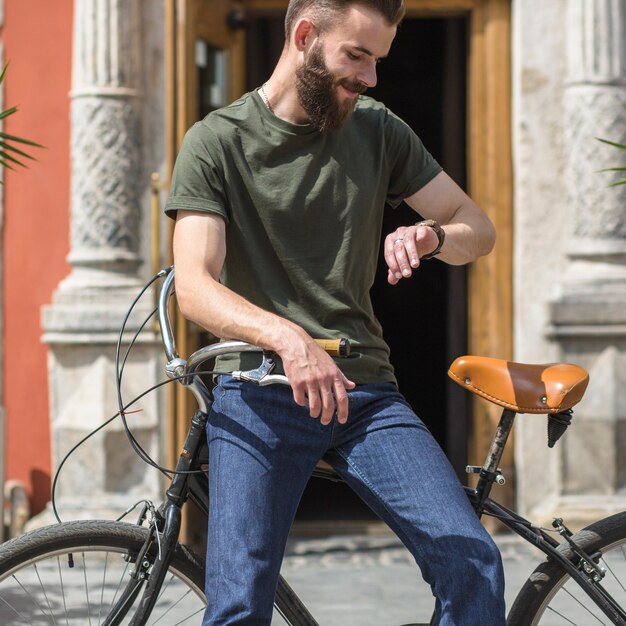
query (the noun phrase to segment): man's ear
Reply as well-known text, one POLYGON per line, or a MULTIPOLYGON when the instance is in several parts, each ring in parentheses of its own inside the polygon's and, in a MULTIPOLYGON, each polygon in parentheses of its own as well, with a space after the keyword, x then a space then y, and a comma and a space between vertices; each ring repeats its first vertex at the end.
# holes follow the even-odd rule
POLYGON ((307 44, 311 43, 312 39, 316 37, 317 33, 314 24, 309 18, 303 17, 297 21, 293 30, 292 40, 297 50, 302 51, 306 50, 307 44))

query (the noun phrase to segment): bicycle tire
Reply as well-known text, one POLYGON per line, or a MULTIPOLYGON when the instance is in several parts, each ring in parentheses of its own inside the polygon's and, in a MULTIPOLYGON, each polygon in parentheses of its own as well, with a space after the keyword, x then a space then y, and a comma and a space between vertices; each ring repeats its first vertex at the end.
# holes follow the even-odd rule
MULTIPOLYGON (((534 570, 519 592, 511 608, 507 621, 507 626, 559 626, 563 624, 571 625, 610 624, 611 620, 597 607, 585 593, 555 561, 547 559, 534 570)), ((622 609, 626 609, 626 512, 621 512, 592 524, 573 536, 576 544, 584 549, 587 554, 592 555, 598 551, 602 551, 601 565, 606 568, 606 575, 601 584, 620 605, 622 609)), ((575 563, 579 561, 567 543, 558 548, 559 552, 575 563)))
MULTIPOLYGON (((36 530, 9 541, 0 547, 0 623, 4 626, 58 624, 73 626, 101 623, 126 582, 133 565, 123 558, 125 554, 137 555, 149 533, 146 528, 122 522, 99 520, 66 522, 36 530), (73 554, 73 567, 69 562, 69 553, 73 554)), ((199 623, 206 604, 204 596, 204 568, 199 559, 188 549, 178 545, 161 590, 159 598, 148 624, 157 622, 161 626, 199 623)), ((133 613, 132 609, 121 624, 129 623, 133 613)))

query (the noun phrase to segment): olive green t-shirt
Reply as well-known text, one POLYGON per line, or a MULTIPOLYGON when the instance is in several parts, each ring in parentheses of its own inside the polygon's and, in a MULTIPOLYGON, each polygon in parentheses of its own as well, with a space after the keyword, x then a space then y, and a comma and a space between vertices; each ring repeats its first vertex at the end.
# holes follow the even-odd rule
MULTIPOLYGON (((271 114, 256 91, 207 116, 187 132, 174 169, 166 213, 173 218, 178 209, 214 212, 226 220, 226 258, 220 282, 256 305, 298 323, 314 338, 349 338, 353 356, 336 361, 347 376, 357 383, 395 381, 387 347, 370 301, 370 289, 374 281, 385 205, 395 207, 435 177, 442 170, 409 127, 376 100, 360 96, 353 114, 341 129, 323 134, 309 125, 293 125, 271 114)), ((220 360, 220 371, 253 367, 258 357, 247 352, 239 356, 220 360)))

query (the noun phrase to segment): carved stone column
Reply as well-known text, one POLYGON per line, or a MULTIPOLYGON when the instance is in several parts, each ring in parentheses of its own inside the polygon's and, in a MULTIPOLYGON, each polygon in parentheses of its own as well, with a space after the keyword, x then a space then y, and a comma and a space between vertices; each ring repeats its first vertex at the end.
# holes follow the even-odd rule
POLYGON ((561 498, 581 519, 594 516, 596 510, 604 511, 625 506, 619 495, 626 487, 626 386, 625 374, 626 359, 626 186, 609 187, 616 177, 600 170, 620 164, 622 153, 599 142, 598 137, 626 144, 626 7, 621 0, 568 0, 568 80, 565 92, 567 170, 565 174, 566 198, 571 217, 569 245, 567 249, 569 268, 562 282, 559 296, 551 305, 551 335, 560 345, 562 358, 581 363, 591 371, 591 383, 586 397, 575 414, 574 425, 563 440, 561 466, 561 498))
MULTIPOLYGON (((124 0, 75 0, 73 74, 71 116, 71 248, 68 258, 73 270, 59 285, 51 305, 43 310, 44 339, 50 347, 49 361, 53 458, 56 467, 71 446, 117 411, 114 362, 116 336, 127 310, 143 282, 139 276, 140 193, 145 185, 139 180, 142 131, 140 115, 141 83, 141 3, 124 0)), ((154 494, 158 480, 130 450, 119 420, 81 447, 62 475, 58 489, 59 504, 67 517, 99 515, 125 506, 131 501, 154 494)), ((156 353, 152 338, 142 340, 124 368, 125 399, 134 397, 157 379, 156 353)), ((141 402, 142 413, 128 417, 137 438, 151 455, 158 455, 158 397, 152 396, 141 402)), ((131 317, 129 330, 137 329, 149 305, 149 301, 131 317)))
POLYGON ((140 213, 138 175, 141 135, 139 115, 140 29, 139 3, 120 0, 76 0, 72 96, 72 176, 71 249, 69 260, 74 269, 69 281, 81 285, 113 281, 126 286, 129 276, 134 276, 139 262, 137 255, 140 213))

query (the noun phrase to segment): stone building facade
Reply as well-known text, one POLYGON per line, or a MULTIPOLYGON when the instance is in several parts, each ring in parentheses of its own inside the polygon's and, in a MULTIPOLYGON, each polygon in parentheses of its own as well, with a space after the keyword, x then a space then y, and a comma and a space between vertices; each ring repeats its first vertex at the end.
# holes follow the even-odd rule
MULTIPOLYGON (((557 509, 581 522, 608 511, 626 508, 626 372, 620 368, 626 359, 626 186, 610 187, 617 174, 600 170, 620 164, 621 153, 598 141, 599 137, 626 144, 626 8, 621 0, 511 0, 511 84, 498 87, 511 92, 513 190, 513 360, 539 363, 565 359, 585 365, 591 373, 589 392, 574 416, 574 425, 554 451, 547 451, 544 419, 535 415, 519 418, 515 437, 516 497, 522 512, 546 519, 557 509)), ((117 333, 129 302, 152 272, 151 253, 150 173, 168 174, 165 134, 169 123, 164 94, 167 90, 166 43, 168 36, 167 1, 74 0, 71 108, 71 199, 70 274, 60 282, 42 316, 42 330, 49 350, 50 420, 54 467, 74 442, 116 411, 114 359, 117 333), (100 408, 86 415, 86 402, 100 408)), ((157 497, 161 480, 120 444, 124 435, 118 424, 104 437, 94 438, 80 454, 80 470, 64 480, 58 496, 61 509, 73 516, 116 510, 134 501, 138 495, 157 497)), ((162 378, 163 359, 156 335, 147 332, 125 366, 126 397, 131 397, 162 378)), ((157 458, 163 457, 165 399, 159 392, 142 402, 143 413, 132 421, 142 445, 157 458)), ((152 303, 147 301, 130 319, 129 330, 137 329, 152 303)), ((459 10, 489 3, 496 0, 459 0, 459 10)), ((420 0, 410 5, 419 16, 420 0)), ((453 3, 442 2, 441 12, 453 3)), ((165 259, 166 240, 160 246, 165 259)))
MULTIPOLYGON (((117 0, 77 0, 74 4, 73 50, 71 104, 71 219, 69 260, 72 272, 58 285, 50 305, 43 308, 44 341, 48 345, 53 464, 58 466, 67 452, 83 437, 118 412, 116 383, 116 349, 120 327, 131 304, 151 273, 151 249, 150 174, 157 171, 164 175, 164 3, 117 0)), ((99 436, 92 437, 74 456, 71 469, 59 483, 56 505, 65 517, 88 517, 123 510, 142 496, 158 500, 161 484, 158 473, 147 468, 128 444, 119 417, 99 436)), ((163 378, 162 351, 152 323, 141 333, 123 368, 123 397, 126 402, 163 378)), ((142 448, 157 461, 163 458, 164 425, 164 393, 155 392, 144 398, 129 423, 142 448)), ((121 356, 153 306, 152 292, 147 293, 128 320, 121 356)))
POLYGON ((623 370, 626 323, 626 186, 609 186, 620 177, 603 169, 622 165, 621 153, 597 140, 601 138, 626 143, 626 6, 620 1, 565 0, 547 3, 526 0, 514 2, 513 75, 515 260, 513 281, 515 294, 515 359, 533 362, 564 360, 582 364, 590 371, 590 385, 562 445, 551 454, 544 452, 545 423, 530 416, 521 419, 517 434, 516 459, 518 482, 517 497, 523 509, 548 518, 555 510, 584 521, 624 507, 626 432, 624 428, 626 388, 623 370))

